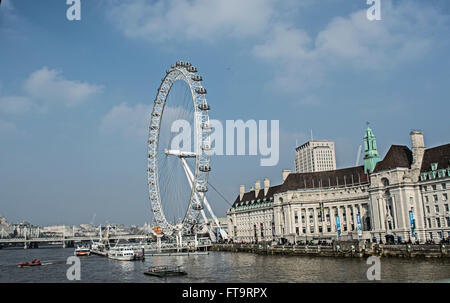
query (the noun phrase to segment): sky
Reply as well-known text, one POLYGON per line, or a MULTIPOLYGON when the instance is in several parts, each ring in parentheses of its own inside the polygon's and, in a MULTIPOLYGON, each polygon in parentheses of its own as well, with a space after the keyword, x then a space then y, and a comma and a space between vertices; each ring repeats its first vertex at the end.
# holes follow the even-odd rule
POLYGON ((247 190, 258 180, 268 177, 272 185, 281 184, 281 169, 294 169, 295 147, 309 140, 312 132, 314 138, 335 141, 338 168, 354 166, 368 120, 375 134, 380 154, 384 156, 392 144, 411 146, 409 132, 418 128, 424 132, 426 147, 449 143, 450 81, 450 2, 445 0, 381 0, 381 20, 369 21, 366 17, 368 6, 365 0, 226 0, 123 0, 81 0, 81 20, 69 21, 65 14, 69 7, 64 0, 33 1, 19 0, 2 0, 0 6, 0 214, 15 222, 25 220, 39 225, 89 223, 100 224, 105 222, 140 225, 153 220, 147 190, 146 160, 148 123, 156 92, 167 69, 178 60, 188 61, 198 68, 211 106, 210 118, 220 120, 280 120, 280 159, 276 166, 260 166, 260 156, 216 156, 211 159, 210 181, 226 199, 210 191, 209 199, 217 216, 222 217, 239 192, 239 185, 244 184, 247 190))

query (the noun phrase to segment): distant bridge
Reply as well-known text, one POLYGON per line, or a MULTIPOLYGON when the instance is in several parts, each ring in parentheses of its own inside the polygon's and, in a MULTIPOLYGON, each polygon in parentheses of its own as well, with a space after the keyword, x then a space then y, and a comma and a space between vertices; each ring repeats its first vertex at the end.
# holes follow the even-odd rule
MULTIPOLYGON (((25 248, 35 245, 39 243, 49 243, 54 242, 58 243, 58 242, 62 243, 64 248, 67 242, 97 241, 101 240, 99 236, 90 237, 86 236, 69 236, 65 237, 53 237, 31 238, 16 238, 0 239, 0 244, 6 244, 4 245, 14 244, 18 244, 23 243, 25 248)), ((152 235, 113 235, 115 236, 110 236, 106 239, 113 240, 147 240, 152 239, 152 235)))

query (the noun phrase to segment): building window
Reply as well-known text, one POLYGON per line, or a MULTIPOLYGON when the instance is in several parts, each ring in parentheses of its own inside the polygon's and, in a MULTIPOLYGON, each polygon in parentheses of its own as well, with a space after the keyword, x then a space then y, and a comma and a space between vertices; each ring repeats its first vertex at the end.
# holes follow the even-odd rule
POLYGON ((296 227, 296 234, 299 235, 299 227, 296 227))
POLYGON ((441 223, 439 218, 436 218, 437 227, 440 228, 441 227, 441 223))
POLYGON ((426 185, 423 187, 425 192, 426 191, 428 190, 428 187, 426 185))
POLYGON ((433 184, 432 186, 433 190, 436 190, 437 188, 436 184, 433 184))
POLYGON ((450 227, 450 217, 446 217, 447 225, 447 227, 450 227))
POLYGON ((295 224, 298 224, 298 213, 299 212, 295 211, 295 224))
POLYGON ((449 212, 449 205, 447 204, 445 204, 445 211, 448 212, 449 212))
POLYGON ((426 196, 425 197, 426 202, 429 202, 429 198, 430 197, 426 196))
POLYGON ((447 201, 448 200, 448 196, 447 193, 444 193, 443 196, 443 201, 447 201))
POLYGON ((431 228, 432 227, 431 224, 431 219, 430 218, 426 219, 428 220, 428 227, 431 228))
POLYGON ((438 195, 433 195, 435 203, 436 202, 438 202, 438 195))
POLYGON ((429 206, 426 206, 426 212, 429 213, 430 213, 430 209, 429 206))
POLYGON ((439 213, 439 205, 435 205, 435 210, 436 214, 439 213))

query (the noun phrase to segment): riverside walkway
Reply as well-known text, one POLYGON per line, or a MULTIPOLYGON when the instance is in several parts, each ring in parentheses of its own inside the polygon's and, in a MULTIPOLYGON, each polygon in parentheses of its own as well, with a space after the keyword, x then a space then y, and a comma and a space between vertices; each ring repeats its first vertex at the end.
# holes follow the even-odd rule
POLYGON ((244 252, 268 255, 282 255, 305 256, 332 257, 358 257, 360 258, 372 256, 386 257, 421 258, 450 258, 450 251, 447 244, 438 244, 434 245, 426 244, 414 245, 410 244, 392 245, 388 245, 371 243, 367 245, 362 245, 356 242, 337 242, 330 245, 281 245, 259 244, 214 244, 210 247, 210 251, 244 252))

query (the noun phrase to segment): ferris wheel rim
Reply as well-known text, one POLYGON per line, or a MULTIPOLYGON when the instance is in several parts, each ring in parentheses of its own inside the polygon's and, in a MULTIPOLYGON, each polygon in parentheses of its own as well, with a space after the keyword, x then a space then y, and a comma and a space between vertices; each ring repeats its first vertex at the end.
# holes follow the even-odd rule
POLYGON ((165 77, 163 78, 155 99, 150 121, 148 141, 148 156, 147 160, 148 186, 150 201, 155 220, 165 235, 172 235, 175 231, 190 230, 195 224, 200 210, 193 208, 194 200, 198 200, 205 196, 203 189, 207 189, 208 178, 210 167, 210 157, 206 150, 210 147, 210 135, 209 131, 204 129, 202 125, 209 125, 209 107, 206 100, 206 91, 201 82, 203 79, 196 74, 197 70, 189 63, 177 62, 171 69, 166 71, 165 77), (189 87, 194 108, 194 134, 196 143, 194 148, 195 154, 195 164, 189 202, 183 219, 181 223, 172 225, 167 220, 162 207, 163 203, 161 196, 159 180, 159 167, 157 158, 161 127, 161 123, 168 97, 174 83, 179 80, 184 81, 189 87), (200 167, 207 167, 209 170, 201 170, 200 167))

